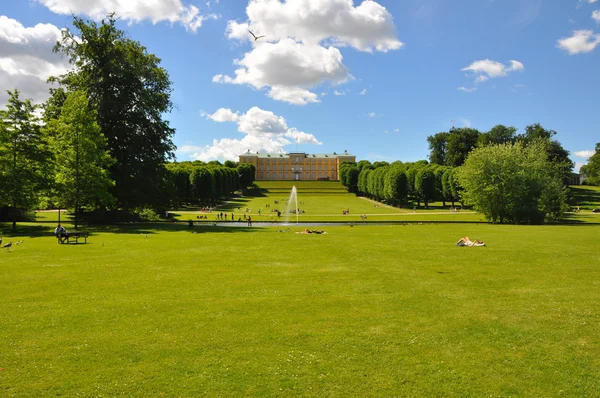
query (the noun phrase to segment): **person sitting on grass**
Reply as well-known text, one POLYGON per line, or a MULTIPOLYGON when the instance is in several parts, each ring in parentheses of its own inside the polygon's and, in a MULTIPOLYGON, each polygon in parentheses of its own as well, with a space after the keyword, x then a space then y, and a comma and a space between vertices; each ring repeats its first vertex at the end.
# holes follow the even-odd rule
POLYGON ((485 243, 477 239, 473 241, 472 242, 468 236, 467 236, 463 238, 460 238, 458 242, 455 244, 458 246, 485 246, 485 243))

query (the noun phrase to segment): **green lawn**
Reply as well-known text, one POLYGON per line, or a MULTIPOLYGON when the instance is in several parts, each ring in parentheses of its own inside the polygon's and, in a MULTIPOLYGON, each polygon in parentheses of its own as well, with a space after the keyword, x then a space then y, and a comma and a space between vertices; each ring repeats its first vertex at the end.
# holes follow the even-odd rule
POLYGON ((39 229, 24 229, 22 236, 4 236, 4 241, 25 241, 0 252, 0 279, 3 301, 0 311, 0 396, 9 396, 281 396, 596 396, 600 390, 600 263, 597 225, 535 226, 507 226, 483 224, 427 224, 327 227, 325 235, 301 235, 272 228, 224 228, 159 224, 94 230, 86 245, 57 245, 55 237, 41 236, 39 229), (487 248, 460 248, 453 245, 463 235, 486 240, 487 248))
MULTIPOLYGON (((403 208, 394 207, 349 193, 339 182, 313 181, 283 182, 279 181, 257 181, 258 189, 249 191, 245 197, 235 198, 219 206, 211 213, 202 213, 196 208, 174 210, 175 218, 180 221, 195 220, 205 215, 210 223, 217 220, 216 213, 225 212, 230 220, 232 212, 236 221, 245 214, 250 216, 254 222, 281 222, 285 220, 287 207, 293 185, 297 187, 298 207, 304 212, 298 215, 298 222, 357 222, 368 221, 372 222, 391 221, 397 222, 430 221, 438 220, 447 222, 466 221, 479 221, 482 217, 474 212, 467 210, 452 213, 449 209, 450 203, 444 208, 441 203, 432 203, 428 209, 420 207, 415 210, 415 206, 411 203, 403 208), (275 210, 279 210, 282 214, 279 219, 275 210), (343 210, 350 210, 348 214, 344 215, 343 210), (360 215, 366 215, 366 220, 360 215)), ((296 222, 296 214, 289 214, 290 221, 296 222)), ((291 209, 295 208, 296 203, 292 202, 291 209)))

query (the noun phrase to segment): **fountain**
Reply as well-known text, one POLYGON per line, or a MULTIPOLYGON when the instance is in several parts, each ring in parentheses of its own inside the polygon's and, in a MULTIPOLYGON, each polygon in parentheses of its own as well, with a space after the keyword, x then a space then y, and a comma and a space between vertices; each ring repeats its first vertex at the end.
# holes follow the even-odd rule
POLYGON ((287 206, 285 214, 285 224, 289 224, 289 219, 291 210, 295 208, 296 218, 296 222, 298 225, 298 219, 299 211, 298 207, 297 190, 295 186, 293 186, 290 196, 287 202, 287 206), (292 207, 292 203, 295 203, 295 207, 292 207))

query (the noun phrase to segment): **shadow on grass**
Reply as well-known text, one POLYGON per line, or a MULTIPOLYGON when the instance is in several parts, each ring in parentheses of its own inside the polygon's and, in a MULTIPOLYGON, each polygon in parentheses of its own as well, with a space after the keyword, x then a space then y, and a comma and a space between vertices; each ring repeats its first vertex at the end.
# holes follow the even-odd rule
POLYGON ((600 207, 600 190, 587 187, 583 186, 571 186, 571 193, 573 197, 572 204, 574 206, 578 206, 582 208, 591 210, 595 208, 600 207))

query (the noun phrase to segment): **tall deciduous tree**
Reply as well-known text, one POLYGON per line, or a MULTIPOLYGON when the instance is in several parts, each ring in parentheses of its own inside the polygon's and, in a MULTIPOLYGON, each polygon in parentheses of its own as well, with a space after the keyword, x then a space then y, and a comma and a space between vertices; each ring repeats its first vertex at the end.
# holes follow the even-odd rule
POLYGON ((458 178, 463 189, 462 196, 468 204, 473 205, 475 209, 484 214, 487 219, 493 222, 535 224, 559 219, 567 208, 566 201, 567 197, 566 190, 556 169, 542 154, 546 151, 544 143, 537 141, 526 146, 522 143, 497 145, 478 148, 471 153, 465 163, 458 171, 458 178))
POLYGON ((434 200, 436 193, 436 179, 434 173, 430 167, 424 167, 418 171, 415 177, 415 190, 417 194, 423 201, 426 208, 427 208, 430 201, 434 200))
POLYGON ((12 230, 16 231, 17 211, 29 209, 34 203, 39 193, 45 186, 48 177, 47 168, 49 157, 47 149, 47 142, 41 132, 39 121, 35 114, 36 106, 32 104, 30 99, 23 100, 19 98, 19 90, 8 91, 9 99, 5 110, 0 110, 0 205, 3 203, 11 207, 12 213, 12 230))
POLYGON ((165 161, 174 158, 173 130, 162 116, 173 108, 170 100, 171 84, 167 71, 160 66, 160 59, 146 50, 139 42, 127 38, 124 32, 116 27, 116 18, 112 14, 99 24, 76 17, 73 22, 76 32, 64 29, 62 40, 57 43, 54 50, 66 54, 76 69, 56 79, 69 91, 82 90, 86 92, 91 106, 97 110, 97 121, 102 133, 106 138, 111 155, 116 161, 110 171, 115 182, 114 193, 119 204, 125 208, 145 206, 160 200, 160 184, 154 180, 161 174, 165 161))
POLYGON ((109 191, 113 184, 107 168, 114 162, 106 148, 107 140, 102 134, 96 120, 96 112, 90 108, 85 93, 81 91, 76 91, 68 94, 57 119, 48 120, 46 128, 51 139, 51 146, 55 159, 55 182, 54 189, 58 203, 60 207, 74 208, 75 214, 75 228, 77 228, 78 212, 83 207, 111 206, 114 200, 109 191))
POLYGON ((600 143, 597 143, 595 149, 595 154, 591 156, 588 160, 587 164, 581 167, 581 172, 585 174, 587 183, 591 185, 600 185, 600 143))

